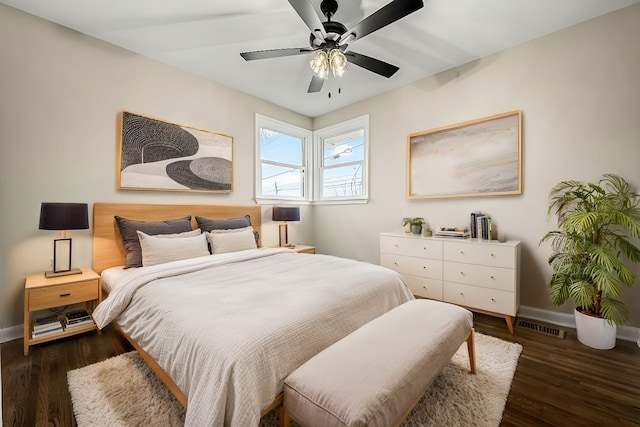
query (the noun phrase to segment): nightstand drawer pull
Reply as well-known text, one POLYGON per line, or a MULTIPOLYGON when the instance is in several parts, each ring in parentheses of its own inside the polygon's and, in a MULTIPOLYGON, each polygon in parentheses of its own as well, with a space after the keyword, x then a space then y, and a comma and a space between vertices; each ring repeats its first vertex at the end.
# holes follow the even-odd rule
POLYGON ((71 295, 71 293, 63 293, 65 294, 60 294, 60 297, 66 297, 71 295))

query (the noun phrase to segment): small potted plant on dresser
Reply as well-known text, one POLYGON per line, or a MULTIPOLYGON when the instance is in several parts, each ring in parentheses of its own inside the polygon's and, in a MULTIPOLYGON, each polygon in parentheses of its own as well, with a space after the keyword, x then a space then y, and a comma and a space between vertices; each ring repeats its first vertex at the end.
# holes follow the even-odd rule
POLYGON ((425 224, 425 222, 424 218, 420 217, 416 217, 414 218, 405 218, 402 222, 406 225, 407 223, 410 227, 410 232, 415 235, 421 235, 422 233, 422 229, 425 224))
POLYGON ((540 243, 550 240, 553 252, 548 261, 553 271, 549 286, 551 304, 558 306, 570 300, 574 303, 578 340, 584 344, 597 349, 609 349, 615 346, 616 326, 627 322, 631 318, 628 309, 620 299, 623 286, 633 287, 637 278, 628 265, 640 263, 640 249, 630 241, 629 237, 640 238, 640 197, 632 191, 627 181, 617 175, 605 174, 597 184, 570 180, 560 182, 551 190, 548 217, 553 213, 557 216, 559 230, 551 231, 544 235, 540 243))

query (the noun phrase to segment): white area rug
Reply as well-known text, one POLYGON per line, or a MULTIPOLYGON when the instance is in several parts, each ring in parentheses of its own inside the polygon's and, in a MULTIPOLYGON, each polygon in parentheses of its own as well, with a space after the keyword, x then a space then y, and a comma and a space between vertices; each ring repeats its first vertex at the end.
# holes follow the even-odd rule
MULTIPOLYGON (((496 338, 476 333, 476 351, 477 375, 470 375, 469 370, 466 343, 462 345, 450 363, 430 387, 422 399, 404 422, 404 427, 427 426, 499 426, 513 377, 522 349, 521 345, 500 340, 496 338)), ((123 427, 128 426, 182 426, 184 422, 184 410, 140 357, 133 351, 104 361, 68 372, 68 382, 78 427, 95 426, 123 427)), ((275 411, 262 418, 261 427, 277 427, 277 415, 275 411)))

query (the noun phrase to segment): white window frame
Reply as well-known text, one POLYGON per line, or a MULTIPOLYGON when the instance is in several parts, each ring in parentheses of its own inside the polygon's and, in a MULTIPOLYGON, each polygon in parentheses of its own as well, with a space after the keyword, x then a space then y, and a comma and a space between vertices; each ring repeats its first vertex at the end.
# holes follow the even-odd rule
POLYGON ((310 148, 313 135, 312 131, 293 125, 262 115, 256 113, 255 124, 255 130, 256 152, 255 163, 256 167, 255 194, 256 201, 259 203, 270 204, 274 202, 291 201, 298 203, 307 201, 311 199, 312 181, 312 175, 308 172, 312 163, 312 154, 310 148), (303 181, 302 188, 303 196, 301 197, 262 195, 262 169, 260 131, 263 127, 271 130, 302 139, 302 173, 303 181))
POLYGON ((342 203, 366 203, 368 200, 368 177, 369 173, 368 168, 369 146, 369 115, 365 115, 350 120, 314 131, 314 163, 313 167, 314 171, 314 201, 319 204, 342 203), (364 153, 362 161, 362 195, 358 196, 344 196, 322 197, 324 142, 324 140, 347 135, 358 131, 364 131, 363 137, 364 149, 364 153))
POLYGON ((314 131, 309 130, 256 113, 255 122, 255 198, 257 203, 262 204, 290 203, 295 204, 344 204, 367 203, 369 191, 369 114, 314 131), (303 158, 302 172, 303 180, 303 197, 262 195, 262 169, 260 131, 263 127, 274 131, 300 138, 302 142, 303 158), (323 154, 324 140, 350 134, 350 133, 363 130, 364 154, 362 162, 362 195, 358 196, 328 197, 321 197, 323 154))

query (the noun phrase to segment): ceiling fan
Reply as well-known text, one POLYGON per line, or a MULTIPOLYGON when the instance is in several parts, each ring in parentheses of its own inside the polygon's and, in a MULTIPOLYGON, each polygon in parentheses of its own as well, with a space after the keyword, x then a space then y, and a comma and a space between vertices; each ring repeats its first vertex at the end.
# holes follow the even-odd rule
POLYGON ((276 49, 245 52, 239 54, 247 61, 305 54, 312 52, 316 52, 310 64, 314 73, 307 92, 311 93, 320 91, 330 69, 336 77, 342 74, 346 68, 347 61, 387 78, 391 77, 399 68, 391 64, 353 51, 348 48, 349 44, 410 14, 423 7, 423 0, 394 0, 367 17, 348 30, 342 23, 331 20, 338 8, 337 0, 323 0, 320 6, 322 12, 327 20, 322 23, 309 0, 287 0, 311 31, 309 42, 309 47, 276 49))

